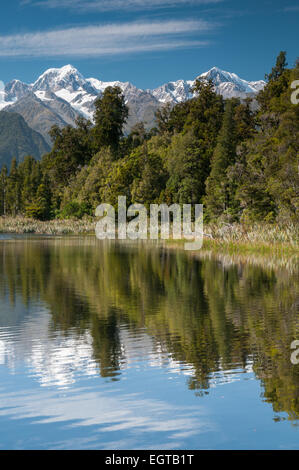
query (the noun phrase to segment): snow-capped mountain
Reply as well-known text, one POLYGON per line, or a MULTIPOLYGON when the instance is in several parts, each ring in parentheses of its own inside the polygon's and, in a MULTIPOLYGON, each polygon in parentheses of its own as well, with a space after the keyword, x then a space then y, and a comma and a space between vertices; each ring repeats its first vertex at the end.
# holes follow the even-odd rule
POLYGON ((31 86, 24 83, 19 80, 13 80, 5 86, 6 100, 9 101, 13 102, 24 96, 31 90, 31 86))
POLYGON ((210 80, 212 80, 216 88, 217 92, 225 98, 238 97, 242 98, 249 94, 255 95, 259 91, 265 86, 265 82, 261 80, 261 81, 250 82, 240 78, 235 73, 231 73, 223 71, 216 67, 214 67, 207 72, 200 75, 200 78, 204 78, 210 80))
POLYGON ((67 65, 59 69, 55 68, 49 69, 40 76, 31 86, 33 91, 38 98, 44 101, 46 96, 41 93, 52 92, 59 98, 64 100, 71 105, 74 109, 88 118, 92 117, 91 107, 94 101, 97 97, 99 93, 81 74, 77 69, 70 65, 67 65))
MULTIPOLYGON (((214 67, 207 72, 203 73, 195 78, 199 79, 199 78, 213 81, 216 91, 226 99, 234 97, 245 98, 246 96, 255 95, 265 86, 265 82, 263 80, 250 82, 240 78, 236 74, 224 71, 216 67, 214 67)), ((179 80, 174 82, 170 82, 161 86, 154 90, 147 90, 150 92, 156 97, 158 101, 164 103, 168 102, 179 103, 190 99, 193 95, 191 90, 195 83, 195 80, 179 80)))
POLYGON ((194 85, 194 81, 189 81, 179 80, 174 82, 169 82, 153 90, 148 90, 159 102, 164 103, 168 102, 179 103, 191 99, 193 95, 191 91, 192 86, 194 85))
MULTIPOLYGON (((94 109, 94 102, 108 86, 119 86, 123 92, 130 111, 127 126, 127 130, 139 121, 144 121, 147 128, 153 127, 156 110, 167 101, 173 104, 183 102, 193 97, 192 90, 195 80, 179 80, 167 83, 153 90, 142 90, 130 83, 117 81, 105 82, 95 78, 85 78, 73 65, 67 65, 61 68, 51 68, 47 70, 32 84, 26 84, 18 80, 11 81, 5 87, 0 104, 0 108, 20 113, 31 127, 41 132, 41 128, 45 137, 56 116, 58 125, 73 124, 78 115, 82 115, 92 120, 94 109), (32 110, 39 110, 38 119, 34 112, 28 113, 29 102, 32 110), (30 119, 29 115, 34 115, 35 119, 30 119), (45 118, 47 123, 43 124, 45 118)), ((263 80, 251 82, 242 79, 235 74, 220 70, 217 66, 206 72, 196 78, 211 79, 215 85, 216 91, 225 98, 253 96, 266 85, 263 80)))

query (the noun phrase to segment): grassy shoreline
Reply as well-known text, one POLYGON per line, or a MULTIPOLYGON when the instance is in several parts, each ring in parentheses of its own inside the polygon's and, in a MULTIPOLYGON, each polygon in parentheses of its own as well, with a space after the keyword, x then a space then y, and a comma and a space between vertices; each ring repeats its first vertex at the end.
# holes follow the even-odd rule
POLYGON ((25 234, 48 235, 68 235, 75 234, 73 235, 94 233, 95 227, 95 221, 91 218, 85 218, 80 220, 72 219, 64 220, 56 219, 48 221, 42 221, 21 217, 6 217, 2 216, 0 219, 0 234, 25 234))
MULTIPOLYGON (((254 224, 250 225, 240 224, 206 224, 204 227, 204 238, 203 249, 221 253, 225 252, 231 254, 237 253, 256 254, 278 254, 289 255, 299 254, 299 227, 294 224, 277 225, 273 224, 254 224)), ((80 220, 72 219, 63 220, 57 219, 49 221, 41 221, 19 217, 2 217, 0 219, 0 234, 15 234, 58 235, 73 235, 90 234, 94 233, 96 221, 92 218, 84 218, 80 220)), ((166 242, 172 245, 181 246, 185 240, 170 240, 166 242)))

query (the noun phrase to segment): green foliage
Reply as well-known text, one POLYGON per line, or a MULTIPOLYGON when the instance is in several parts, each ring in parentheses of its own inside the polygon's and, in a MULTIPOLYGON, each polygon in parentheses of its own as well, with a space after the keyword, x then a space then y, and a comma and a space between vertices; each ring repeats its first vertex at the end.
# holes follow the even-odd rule
POLYGON ((4 165, 1 170, 0 175, 0 215, 6 215, 7 213, 7 204, 6 200, 7 192, 7 188, 8 174, 7 167, 4 165))
POLYGON ((123 127, 128 116, 128 109, 125 104, 125 100, 121 90, 119 87, 107 87, 102 96, 95 101, 95 125, 93 131, 95 148, 99 151, 101 147, 110 146, 113 150, 117 150, 119 146, 120 140, 123 134, 123 127))
POLYGON ((54 189, 53 192, 56 206, 60 206, 63 190, 70 178, 85 165, 89 163, 93 153, 93 141, 91 135, 91 123, 83 118, 78 118, 76 127, 67 126, 61 130, 58 126, 53 126, 50 134, 53 141, 53 147, 50 153, 44 156, 42 162, 43 170, 49 177, 50 183, 54 189))
POLYGON ((266 78, 268 82, 275 81, 277 81, 280 76, 282 75, 288 64, 287 65, 286 58, 286 51, 281 51, 278 56, 277 58, 275 67, 273 67, 271 72, 270 74, 266 74, 265 78, 266 78))
POLYGON ((62 209, 69 201, 76 200, 81 203, 85 203, 90 208, 95 209, 100 202, 100 190, 104 187, 108 172, 109 172, 113 163, 113 156, 110 148, 104 147, 101 151, 94 155, 89 165, 84 167, 70 179, 69 184, 64 189, 62 204, 62 209))
POLYGON ((264 90, 260 93, 259 100, 262 104, 258 116, 260 131, 251 139, 246 142, 234 169, 238 175, 238 185, 237 194, 242 212, 242 220, 290 221, 298 222, 299 194, 298 158, 299 152, 299 106, 291 103, 291 83, 299 78, 299 68, 297 67, 292 70, 281 70, 281 73, 273 76, 264 90))
POLYGON ((206 181, 206 195, 205 200, 208 217, 212 220, 223 219, 231 222, 232 221, 238 219, 240 207, 235 197, 236 190, 238 186, 237 181, 233 176, 232 167, 235 163, 237 158, 237 146, 242 142, 254 134, 254 126, 255 124, 254 115, 250 109, 250 101, 246 101, 243 105, 238 99, 231 99, 226 102, 225 110, 223 118, 222 126, 217 139, 217 144, 214 151, 211 164, 211 171, 209 176, 206 181))
POLYGON ((204 184, 209 172, 209 159, 205 152, 201 147, 191 131, 184 133, 174 135, 166 152, 167 158, 167 166, 169 174, 169 179, 167 183, 167 193, 170 195, 173 202, 184 203, 196 203, 201 202, 201 199, 205 192, 204 184))
POLYGON ((267 77, 267 86, 257 95, 257 101, 232 99, 224 101, 215 91, 213 82, 200 79, 195 82, 193 99, 175 106, 167 104, 156 113, 156 127, 147 133, 142 122, 135 125, 128 136, 123 136, 123 128, 129 113, 119 87, 108 87, 96 103, 94 124, 80 117, 75 127, 68 126, 63 129, 53 126, 51 133, 54 148, 39 162, 29 155, 19 164, 17 159, 13 159, 9 174, 5 165, 0 172, 0 214, 14 216, 20 214, 44 220, 52 217, 81 218, 85 214, 94 214, 95 207, 102 202, 110 203, 117 207, 118 195, 126 196, 128 205, 135 202, 148 206, 152 203, 205 203, 205 218, 212 221, 243 222, 297 222, 299 205, 298 155, 299 151, 299 106, 291 103, 291 83, 299 78, 299 65, 287 70, 285 53, 281 52, 271 72, 267 77))
POLYGON ((10 173, 7 181, 6 194, 6 200, 7 208, 12 215, 16 216, 19 212, 21 201, 21 180, 20 175, 17 164, 16 158, 13 158, 11 165, 10 173))
POLYGON ((72 201, 68 203, 67 203, 61 211, 60 216, 60 217, 64 219, 75 218, 80 219, 85 215, 90 213, 90 209, 88 205, 85 203, 80 203, 76 201, 72 201))

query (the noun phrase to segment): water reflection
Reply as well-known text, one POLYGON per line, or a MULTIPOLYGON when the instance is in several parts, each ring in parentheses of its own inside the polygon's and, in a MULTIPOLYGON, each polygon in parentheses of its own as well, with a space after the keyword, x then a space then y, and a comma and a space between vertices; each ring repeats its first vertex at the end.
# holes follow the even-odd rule
MULTIPOLYGON (((190 436, 213 431, 217 426, 206 414, 199 397, 205 397, 217 386, 242 382, 245 376, 249 379, 258 378, 263 390, 262 401, 270 403, 275 420, 284 419, 281 412, 296 425, 299 415, 299 368, 290 363, 290 343, 299 336, 298 293, 298 272, 258 266, 247 263, 225 264, 218 259, 197 259, 181 251, 174 251, 148 244, 126 245, 103 243, 89 238, 33 239, 0 241, 0 364, 13 374, 34 378, 41 386, 50 388, 41 399, 39 391, 9 393, 0 389, 0 407, 4 409, 0 415, 16 419, 38 418, 39 423, 80 421, 82 426, 96 426, 96 434, 90 433, 86 446, 98 445, 97 432, 110 432, 106 447, 122 448, 120 432, 131 427, 143 429, 142 437, 137 440, 139 447, 149 447, 151 440, 143 436, 160 431, 168 438, 163 442, 164 448, 175 448, 190 440, 190 436), (173 395, 181 376, 186 390, 192 390, 196 405, 188 396, 173 395), (144 389, 155 385, 158 391, 155 399, 145 398, 144 389), (100 376, 104 381, 100 388, 92 389, 88 380, 92 377, 96 382, 100 376), (138 377, 142 377, 143 386, 139 390, 138 377), (109 394, 105 393, 105 387, 109 387, 109 394)), ((127 437, 122 446, 136 447, 127 437)), ((63 439, 62 447, 67 445, 63 439)))

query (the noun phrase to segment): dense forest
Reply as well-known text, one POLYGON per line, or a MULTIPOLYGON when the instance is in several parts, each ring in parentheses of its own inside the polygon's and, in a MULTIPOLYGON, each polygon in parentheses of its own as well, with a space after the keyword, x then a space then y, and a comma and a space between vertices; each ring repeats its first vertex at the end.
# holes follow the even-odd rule
POLYGON ((128 109, 121 91, 118 87, 108 87, 95 103, 94 124, 82 117, 77 120, 76 127, 53 127, 50 134, 53 142, 52 150, 39 161, 28 155, 19 165, 14 158, 10 168, 2 167, 0 175, 0 215, 19 215, 44 220, 92 215, 97 205, 102 202, 117 204, 117 196, 126 195, 128 204, 139 202, 147 206, 152 203, 203 203, 206 221, 249 222, 294 222, 298 220, 299 190, 298 158, 299 152, 299 105, 291 102, 292 82, 299 79, 299 60, 293 68, 287 68, 286 52, 281 52, 272 70, 267 76, 267 85, 257 96, 257 105, 249 98, 241 100, 234 98, 226 100, 216 93, 212 82, 197 79, 194 88, 194 98, 173 107, 167 104, 156 113, 156 128, 147 133, 142 123, 135 124, 128 136, 123 134, 124 125, 128 117, 128 109))

